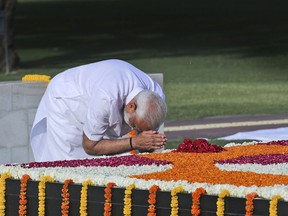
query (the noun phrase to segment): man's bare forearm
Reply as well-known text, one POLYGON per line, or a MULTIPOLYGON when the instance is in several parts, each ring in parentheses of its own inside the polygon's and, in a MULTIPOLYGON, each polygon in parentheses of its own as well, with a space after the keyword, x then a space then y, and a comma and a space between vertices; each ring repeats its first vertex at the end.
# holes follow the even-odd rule
POLYGON ((105 155, 116 154, 130 151, 131 149, 130 144, 130 140, 129 138, 114 140, 105 140, 95 141, 88 139, 88 138, 84 133, 83 136, 83 147, 86 153, 90 155, 105 155))
POLYGON ((130 141, 130 138, 121 139, 113 140, 104 140, 96 141, 90 140, 84 133, 83 136, 83 147, 86 153, 90 155, 103 155, 116 154, 130 151, 130 150, 135 149, 139 150, 141 152, 146 152, 144 151, 150 152, 159 149, 163 148, 166 144, 167 140, 166 136, 164 134, 160 134, 156 131, 145 131, 135 137, 130 141), (132 145, 132 149, 131 148, 132 145))

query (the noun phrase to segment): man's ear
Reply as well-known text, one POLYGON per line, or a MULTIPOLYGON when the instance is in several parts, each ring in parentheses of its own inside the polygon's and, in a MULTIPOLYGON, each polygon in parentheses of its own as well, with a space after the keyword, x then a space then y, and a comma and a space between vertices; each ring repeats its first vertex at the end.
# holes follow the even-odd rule
POLYGON ((134 113, 136 111, 137 107, 137 105, 135 101, 134 100, 130 101, 127 105, 126 104, 125 111, 129 113, 134 113))

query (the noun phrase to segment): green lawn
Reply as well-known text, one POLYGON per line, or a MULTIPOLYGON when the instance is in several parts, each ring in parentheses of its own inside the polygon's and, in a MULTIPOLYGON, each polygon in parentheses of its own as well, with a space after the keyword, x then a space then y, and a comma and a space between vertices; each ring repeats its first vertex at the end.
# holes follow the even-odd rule
POLYGON ((277 4, 272 7, 264 1, 260 5, 255 1, 198 1, 185 0, 177 2, 170 0, 147 1, 117 0, 102 1, 98 0, 90 1, 31 1, 19 0, 15 22, 16 28, 15 47, 21 58, 21 66, 15 73, 7 76, 1 73, 0 80, 19 80, 24 75, 29 73, 46 74, 52 76, 70 67, 110 58, 116 58, 126 60, 145 71, 155 73, 159 72, 164 74, 164 89, 166 93, 169 112, 168 119, 193 119, 210 116, 225 115, 287 113, 288 97, 288 37, 286 5, 277 4))

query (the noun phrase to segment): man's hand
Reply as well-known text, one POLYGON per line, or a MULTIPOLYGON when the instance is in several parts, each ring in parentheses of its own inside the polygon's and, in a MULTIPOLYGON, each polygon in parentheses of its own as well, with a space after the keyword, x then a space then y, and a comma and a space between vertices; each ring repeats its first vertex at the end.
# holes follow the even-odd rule
MULTIPOLYGON (((95 141, 91 140, 84 134, 83 135, 83 147, 86 153, 90 155, 103 155, 116 154, 130 151, 131 150, 130 143, 130 139, 106 140, 95 141)), ((132 138, 132 143, 133 149, 137 149, 141 152, 150 152, 163 148, 164 145, 166 145, 167 139, 165 135, 164 134, 160 134, 156 131, 149 130, 151 131, 145 131, 141 133, 137 136, 132 138)))
POLYGON ((148 130, 150 131, 144 131, 137 136, 132 139, 133 146, 134 148, 139 150, 140 151, 150 151, 157 150, 163 148, 163 146, 165 146, 167 142, 167 139, 165 135, 163 134, 161 134, 156 131, 148 130))

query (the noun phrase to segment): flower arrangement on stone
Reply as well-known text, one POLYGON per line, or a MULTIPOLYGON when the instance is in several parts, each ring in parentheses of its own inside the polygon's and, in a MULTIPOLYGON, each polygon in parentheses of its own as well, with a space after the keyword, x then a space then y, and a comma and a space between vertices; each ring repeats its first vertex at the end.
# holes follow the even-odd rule
POLYGON ((211 144, 205 139, 201 138, 193 140, 189 138, 185 138, 183 142, 184 143, 179 144, 178 148, 172 152, 184 152, 203 153, 211 153, 216 152, 227 151, 219 145, 211 144))
POLYGON ((22 82, 47 82, 49 83, 51 79, 51 76, 38 74, 28 74, 22 77, 22 82))

